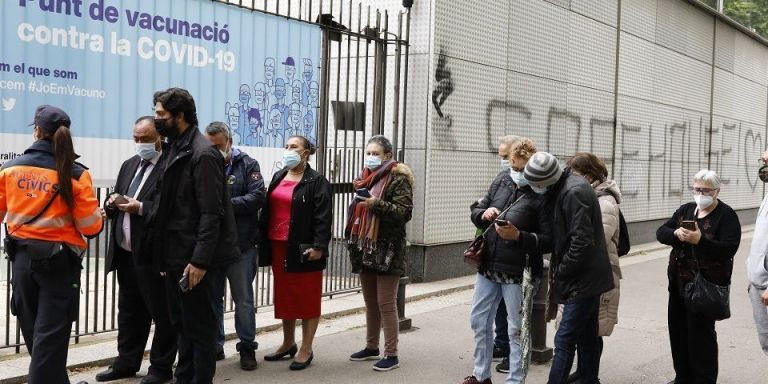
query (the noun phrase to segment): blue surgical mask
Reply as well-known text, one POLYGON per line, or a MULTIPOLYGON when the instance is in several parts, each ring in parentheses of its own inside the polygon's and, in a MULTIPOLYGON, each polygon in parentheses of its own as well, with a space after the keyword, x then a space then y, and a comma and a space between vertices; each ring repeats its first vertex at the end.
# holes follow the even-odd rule
POLYGON ((510 169, 510 164, 508 159, 501 159, 501 169, 502 171, 506 171, 506 170, 510 169))
POLYGON ((301 162, 301 158, 299 154, 297 152, 290 150, 286 150, 283 154, 283 164, 290 169, 292 169, 296 167, 301 162))
POLYGON ((371 170, 375 170, 377 168, 382 164, 382 160, 379 156, 370 155, 366 157, 365 162, 365 166, 371 170))
POLYGON ((539 187, 532 185, 530 185, 531 189, 535 192, 539 194, 544 194, 548 191, 548 187, 539 187))
POLYGON ((150 160, 156 156, 159 152, 156 149, 156 143, 136 143, 136 152, 138 156, 145 160, 150 160))
POLYGON ((523 173, 521 172, 510 169, 510 175, 514 183, 520 188, 527 186, 529 184, 523 173))

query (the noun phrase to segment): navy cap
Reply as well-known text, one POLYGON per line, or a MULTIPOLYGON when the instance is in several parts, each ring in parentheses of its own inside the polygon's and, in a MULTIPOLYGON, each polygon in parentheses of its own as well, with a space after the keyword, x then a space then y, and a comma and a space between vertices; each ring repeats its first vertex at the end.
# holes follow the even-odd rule
POLYGON ((68 115, 62 109, 48 105, 41 105, 36 110, 33 125, 38 126, 47 133, 54 133, 59 127, 63 125, 69 128, 71 124, 71 121, 68 115))

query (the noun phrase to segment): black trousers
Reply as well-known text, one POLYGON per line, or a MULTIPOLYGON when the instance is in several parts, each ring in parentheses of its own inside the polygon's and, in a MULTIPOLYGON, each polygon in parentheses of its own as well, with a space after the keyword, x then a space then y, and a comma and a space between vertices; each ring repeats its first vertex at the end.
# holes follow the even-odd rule
POLYGON ((150 361, 149 374, 170 378, 177 350, 177 337, 169 317, 163 278, 149 266, 134 266, 131 253, 116 246, 115 253, 117 264, 117 279, 120 287, 118 301, 118 356, 112 364, 114 369, 123 372, 137 372, 140 368, 153 320, 156 324, 150 352, 150 361))
POLYGON ((718 370, 718 352, 717 337, 714 320, 695 315, 687 311, 683 298, 673 286, 669 296, 668 313, 668 325, 673 363, 676 374, 675 384, 713 384, 717 382, 718 370))
POLYGON ((213 288, 211 275, 206 274, 199 284, 187 292, 182 292, 178 283, 182 277, 183 269, 169 269, 166 276, 166 289, 170 318, 178 336, 178 361, 175 375, 177 384, 208 384, 212 383, 216 368, 216 336, 219 329, 213 307, 213 288))
POLYGON ((13 264, 13 275, 12 279, 13 293, 11 304, 11 310, 18 318, 27 349, 31 357, 28 378, 29 384, 69 384, 66 365, 72 323, 77 317, 79 313, 80 273, 80 261, 78 257, 67 251, 57 254, 51 259, 49 268, 43 271, 33 271, 30 252, 25 246, 20 246, 13 264))

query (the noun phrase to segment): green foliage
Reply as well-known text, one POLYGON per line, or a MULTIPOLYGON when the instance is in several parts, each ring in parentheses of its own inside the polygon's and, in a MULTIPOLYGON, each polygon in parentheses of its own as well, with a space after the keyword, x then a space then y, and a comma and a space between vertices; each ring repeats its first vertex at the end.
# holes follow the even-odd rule
POLYGON ((768 38, 768 0, 725 0, 724 13, 730 17, 748 28, 753 30, 762 36, 768 38))

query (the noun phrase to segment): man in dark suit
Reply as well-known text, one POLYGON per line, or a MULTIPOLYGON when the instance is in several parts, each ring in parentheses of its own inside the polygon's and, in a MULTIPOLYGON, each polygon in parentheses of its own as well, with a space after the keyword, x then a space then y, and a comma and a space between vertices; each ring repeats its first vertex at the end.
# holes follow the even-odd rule
POLYGON ((117 271, 117 279, 120 286, 118 301, 118 356, 107 370, 96 375, 96 380, 101 382, 133 377, 140 368, 153 319, 155 328, 150 355, 150 365, 147 376, 141 379, 142 384, 164 383, 172 380, 172 368, 177 349, 176 335, 170 321, 164 291, 164 279, 157 271, 153 271, 150 247, 144 243, 149 217, 154 211, 159 195, 156 185, 163 171, 164 153, 160 135, 156 131, 153 116, 145 116, 136 121, 133 134, 137 154, 124 162, 119 172, 114 191, 105 204, 105 209, 111 220, 111 233, 106 262, 106 271, 117 271))

